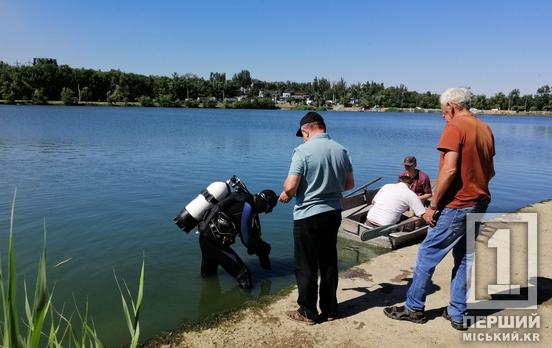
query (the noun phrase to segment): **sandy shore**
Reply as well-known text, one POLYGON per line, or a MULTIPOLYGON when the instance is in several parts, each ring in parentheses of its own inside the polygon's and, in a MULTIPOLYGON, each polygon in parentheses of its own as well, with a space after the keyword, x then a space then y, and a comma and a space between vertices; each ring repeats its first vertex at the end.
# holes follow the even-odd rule
MULTIPOLYGON (((465 342, 462 332, 454 330, 447 321, 440 316, 449 299, 452 259, 451 254, 440 264, 435 273, 427 301, 426 313, 429 318, 428 323, 422 325, 388 319, 382 312, 384 306, 403 303, 417 251, 418 244, 382 255, 366 263, 341 272, 338 295, 343 318, 311 326, 307 326, 287 319, 284 314, 285 310, 296 309, 297 290, 265 307, 246 309, 215 327, 196 331, 174 332, 166 343, 157 343, 159 347, 340 347, 376 347, 380 346, 397 347, 454 347, 466 343, 472 347, 499 346, 552 346, 552 200, 523 208, 519 212, 536 212, 538 216, 538 304, 537 310, 513 310, 501 311, 491 310, 481 314, 497 316, 510 315, 530 315, 537 312, 540 317, 540 329, 522 329, 516 331, 538 333, 540 342, 535 343, 505 342, 465 342)), ((520 260, 527 260, 523 239, 525 225, 519 224, 512 229, 511 252, 513 257, 520 260)), ((492 251, 497 249, 486 249, 478 251, 477 258, 482 257, 480 264, 484 264, 490 271, 476 278, 495 277, 492 251)), ((466 332, 476 334, 513 332, 513 329, 499 329, 495 326, 490 328, 471 328, 466 332)), ((523 279, 527 279, 526 271, 512 266, 512 283, 523 284, 523 279)), ((501 227, 488 224, 481 234, 484 241, 487 231, 501 227)))

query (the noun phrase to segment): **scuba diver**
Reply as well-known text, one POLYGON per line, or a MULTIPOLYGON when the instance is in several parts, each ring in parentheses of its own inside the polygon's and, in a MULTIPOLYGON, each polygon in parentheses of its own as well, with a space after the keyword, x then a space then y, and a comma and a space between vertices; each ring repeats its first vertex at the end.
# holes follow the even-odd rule
POLYGON ((234 243, 238 234, 249 255, 257 255, 262 268, 271 270, 269 255, 272 246, 261 239, 261 228, 259 216, 261 212, 270 213, 277 203, 278 197, 273 190, 263 190, 253 196, 238 177, 234 176, 226 182, 214 182, 201 191, 199 195, 182 209, 173 220, 179 228, 188 233, 197 226, 202 257, 201 274, 204 277, 215 275, 219 265, 237 280, 240 287, 246 289, 251 288, 251 275, 244 263, 230 246, 234 243))
POLYGON ((199 224, 198 229, 200 235, 199 240, 202 255, 201 274, 204 277, 215 275, 219 265, 237 280, 240 287, 246 289, 251 288, 251 276, 250 272, 238 255, 230 246, 234 243, 238 233, 242 242, 246 247, 249 255, 257 254, 262 269, 272 270, 269 255, 272 246, 261 239, 261 227, 258 213, 270 213, 277 203, 278 198, 275 192, 271 190, 264 190, 252 196, 248 191, 239 190, 230 194, 214 206, 199 224))

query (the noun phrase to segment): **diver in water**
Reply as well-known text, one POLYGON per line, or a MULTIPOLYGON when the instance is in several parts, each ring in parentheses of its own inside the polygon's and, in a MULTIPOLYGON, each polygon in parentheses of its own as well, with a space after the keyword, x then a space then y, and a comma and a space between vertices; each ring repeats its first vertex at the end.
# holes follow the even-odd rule
POLYGON ((261 228, 258 214, 262 212, 269 213, 276 206, 278 198, 275 192, 271 190, 264 190, 252 196, 248 191, 241 191, 233 192, 212 207, 206 214, 198 226, 199 234, 199 240, 202 256, 201 275, 205 277, 215 275, 219 265, 237 280, 240 287, 246 289, 251 288, 251 276, 250 272, 238 255, 230 246, 234 243, 238 233, 242 242, 246 247, 249 255, 257 254, 262 268, 270 270, 271 266, 269 255, 272 246, 261 239, 261 228))

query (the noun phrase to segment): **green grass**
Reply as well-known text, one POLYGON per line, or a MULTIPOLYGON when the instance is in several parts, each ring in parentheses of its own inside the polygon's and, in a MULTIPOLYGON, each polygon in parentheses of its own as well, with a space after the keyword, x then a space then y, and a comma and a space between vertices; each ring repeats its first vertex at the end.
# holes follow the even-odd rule
MULTIPOLYGON (((104 346, 89 315, 88 303, 86 303, 83 311, 80 310, 76 300, 74 298, 75 310, 72 314, 66 315, 63 307, 58 311, 52 300, 54 290, 48 290, 47 281, 46 225, 44 222, 44 242, 42 252, 38 264, 37 275, 32 302, 30 300, 26 282, 24 284, 23 298, 25 314, 21 316, 18 312, 17 273, 14 240, 14 220, 16 196, 15 192, 11 206, 7 263, 7 270, 5 274, 0 253, 0 295, 2 307, 0 343, 2 348, 32 348, 47 347, 51 348, 72 347, 81 348, 88 347, 103 348, 104 346)), ((123 310, 130 336, 129 347, 134 348, 138 346, 140 335, 140 325, 139 321, 143 297, 144 279, 144 261, 142 264, 137 297, 135 301, 125 282, 123 290, 117 277, 114 278, 119 288, 123 310)))

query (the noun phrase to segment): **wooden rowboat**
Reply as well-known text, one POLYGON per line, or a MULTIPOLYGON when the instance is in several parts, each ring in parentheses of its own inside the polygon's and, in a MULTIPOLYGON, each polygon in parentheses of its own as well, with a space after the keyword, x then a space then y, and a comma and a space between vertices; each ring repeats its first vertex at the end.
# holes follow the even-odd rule
MULTIPOLYGON (((413 216, 408 216, 406 212, 399 223, 385 226, 375 226, 366 221, 366 216, 371 206, 372 200, 379 189, 368 190, 366 184, 361 187, 363 190, 357 190, 346 196, 342 200, 342 222, 338 234, 340 237, 365 243, 369 245, 386 248, 395 249, 420 240, 426 235, 428 227, 424 220, 419 217, 413 216)), ((377 182, 380 178, 370 183, 377 182)))

